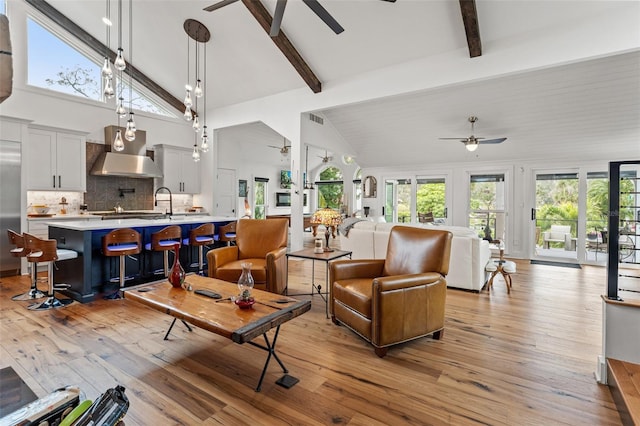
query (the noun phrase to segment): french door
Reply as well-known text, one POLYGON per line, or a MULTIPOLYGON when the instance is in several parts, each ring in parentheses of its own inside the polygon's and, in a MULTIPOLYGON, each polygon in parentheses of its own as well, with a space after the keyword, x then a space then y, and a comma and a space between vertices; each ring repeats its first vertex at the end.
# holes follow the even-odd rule
POLYGON ((535 197, 534 208, 531 213, 531 219, 535 229, 533 241, 533 258, 553 260, 564 262, 578 262, 579 205, 580 186, 578 169, 570 170, 547 170, 534 172, 535 190, 535 197))
POLYGON ((389 177, 384 179, 384 217, 387 222, 413 223, 435 221, 441 223, 448 223, 449 207, 448 174, 439 174, 437 175, 415 175, 399 177, 389 177))

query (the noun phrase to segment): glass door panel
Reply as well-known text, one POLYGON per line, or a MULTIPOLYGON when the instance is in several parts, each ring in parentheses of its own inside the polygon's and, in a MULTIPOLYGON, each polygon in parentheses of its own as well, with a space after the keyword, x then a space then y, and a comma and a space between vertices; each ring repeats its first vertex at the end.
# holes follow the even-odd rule
POLYGON ((572 261, 577 262, 577 252, 579 185, 578 173, 573 171, 552 173, 540 172, 535 174, 535 210, 532 214, 532 218, 535 222, 534 257, 560 261, 572 261))
POLYGON ((505 174, 485 174, 483 175, 470 175, 470 194, 469 203, 470 207, 469 220, 469 226, 474 229, 480 238, 491 240, 500 239, 505 242, 506 226, 506 210, 505 174))
POLYGON ((385 199, 384 214, 386 222, 411 222, 412 194, 412 179, 399 178, 401 179, 385 179, 385 199))
POLYGON ((266 214, 267 187, 268 181, 266 180, 255 180, 254 185, 254 198, 255 202, 254 213, 254 218, 259 219, 264 219, 266 214))
POLYGON ((447 206, 446 181, 445 177, 417 177, 416 182, 416 207, 415 216, 418 222, 424 223, 437 221, 447 223, 447 215, 448 211, 447 206))

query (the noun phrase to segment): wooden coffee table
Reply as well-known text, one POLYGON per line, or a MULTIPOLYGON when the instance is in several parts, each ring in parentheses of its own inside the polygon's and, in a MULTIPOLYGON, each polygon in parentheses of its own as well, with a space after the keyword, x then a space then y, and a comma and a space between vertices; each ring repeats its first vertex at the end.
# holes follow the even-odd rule
POLYGON ((283 370, 285 374, 277 383, 289 388, 298 380, 287 375, 288 371, 276 353, 275 348, 280 327, 284 323, 310 310, 311 304, 310 300, 301 301, 269 292, 253 289, 252 294, 256 302, 251 309, 241 309, 229 299, 239 294, 237 285, 220 280, 196 275, 188 275, 185 283, 191 284, 193 292, 173 287, 165 280, 130 289, 124 292, 125 299, 133 300, 174 317, 174 322, 179 319, 229 339, 238 344, 248 343, 269 352, 256 389, 259 393, 271 357, 275 358, 283 370), (213 291, 221 295, 223 299, 214 299, 194 293, 197 289, 205 289, 213 291), (270 342, 267 332, 275 327, 275 334, 270 342), (264 345, 252 341, 261 335, 264 339, 264 345))

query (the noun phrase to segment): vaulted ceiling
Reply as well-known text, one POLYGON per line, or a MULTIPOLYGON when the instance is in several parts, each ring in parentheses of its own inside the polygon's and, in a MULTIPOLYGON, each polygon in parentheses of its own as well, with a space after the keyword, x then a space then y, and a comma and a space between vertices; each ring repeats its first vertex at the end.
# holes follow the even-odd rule
MULTIPOLYGON (((552 149, 554 157, 575 155, 577 149, 588 158, 598 159, 604 143, 613 137, 626 142, 609 148, 619 150, 619 155, 640 156, 640 148, 629 141, 639 141, 640 58, 636 53, 491 78, 400 96, 392 96, 351 105, 336 105, 319 110, 353 148, 360 164, 367 167, 480 159, 545 158, 552 149), (503 145, 483 147, 469 154, 459 142, 437 140, 441 137, 470 135, 468 115, 477 115, 476 136, 509 137, 503 145)), ((219 0, 133 0, 133 65, 177 99, 182 99, 186 75, 186 55, 187 37, 181 25, 189 18, 202 22, 211 31, 212 39, 207 45, 207 90, 209 107, 218 108, 301 88, 312 90, 247 7, 253 0, 238 1, 211 12, 202 10, 219 0)), ((448 0, 398 0, 394 2, 374 0, 320 0, 321 4, 346 30, 337 36, 302 1, 290 0, 283 16, 281 29, 324 88, 332 88, 346 80, 394 65, 454 53, 471 66, 477 58, 471 58, 460 2, 448 0)), ((629 2, 607 1, 479 0, 475 2, 483 56, 489 56, 500 46, 508 45, 521 61, 526 61, 526 52, 518 51, 517 46, 559 28, 575 26, 584 21, 596 20, 619 7, 628 7, 629 2)), ((105 1, 48 0, 50 4, 98 40, 105 43, 105 30, 100 18, 105 14, 105 1)), ((265 10, 273 17, 277 0, 262 0, 265 10)), ((115 49, 117 32, 112 30, 111 48, 115 49)), ((129 18, 125 0, 124 23, 129 18)), ((125 46, 129 43, 126 29, 123 36, 125 46)), ((112 0, 112 12, 117 9, 117 2, 112 0)))

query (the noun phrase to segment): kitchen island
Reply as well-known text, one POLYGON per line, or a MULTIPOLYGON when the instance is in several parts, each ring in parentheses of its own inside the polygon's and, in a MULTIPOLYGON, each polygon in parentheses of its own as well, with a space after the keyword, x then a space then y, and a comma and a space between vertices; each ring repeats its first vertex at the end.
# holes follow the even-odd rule
MULTIPOLYGON (((132 277, 124 286, 129 286, 161 279, 157 272, 163 265, 163 253, 146 251, 143 246, 151 241, 151 235, 169 225, 181 226, 183 239, 188 238, 190 230, 204 223, 214 223, 216 229, 237 219, 235 217, 211 216, 178 215, 159 219, 116 219, 85 221, 52 221, 47 223, 49 238, 56 239, 59 248, 74 250, 79 254, 77 258, 56 263, 55 282, 69 284, 70 288, 63 293, 83 303, 92 301, 101 294, 115 291, 118 287, 117 282, 109 283, 110 279, 118 276, 118 257, 105 257, 102 252, 102 237, 114 229, 133 228, 141 234, 143 248, 141 254, 126 257, 126 275, 132 277)), ((180 251, 180 261, 185 270, 189 271, 189 266, 197 257, 197 247, 183 246, 180 251)))

